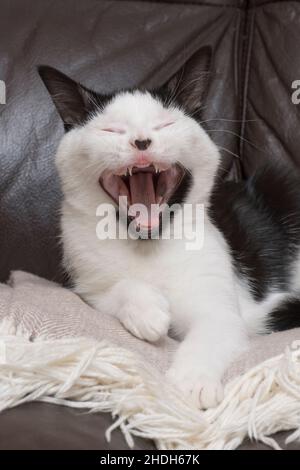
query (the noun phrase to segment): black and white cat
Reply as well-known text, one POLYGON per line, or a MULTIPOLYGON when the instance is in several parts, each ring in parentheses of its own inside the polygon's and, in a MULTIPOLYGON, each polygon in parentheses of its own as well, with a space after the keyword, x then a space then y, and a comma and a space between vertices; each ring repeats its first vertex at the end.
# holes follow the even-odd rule
MULTIPOLYGON (((56 159, 64 196, 61 223, 65 267, 71 275, 76 293, 97 309, 114 316, 136 337, 153 342, 165 336, 171 328, 182 340, 168 374, 169 378, 200 407, 215 406, 222 398, 222 375, 234 357, 246 348, 251 335, 300 325, 297 294, 300 284, 300 262, 297 262, 300 231, 300 177, 293 172, 264 169, 247 183, 227 183, 213 194, 213 189, 220 160, 219 150, 199 122, 206 88, 211 57, 211 49, 205 46, 192 56, 181 70, 159 89, 153 91, 137 90, 122 91, 108 96, 91 91, 53 68, 41 65, 39 72, 55 104, 67 131, 59 146, 56 159), (134 202, 146 205, 178 203, 179 207, 170 223, 174 224, 185 204, 205 204, 204 244, 201 250, 187 250, 185 239, 113 239, 99 240, 96 236, 96 209, 102 202, 116 207, 119 195, 127 196, 130 207, 134 202)), ((160 219, 151 218, 143 222, 147 229, 161 223, 160 219)), ((110 217, 115 220, 117 214, 112 210, 110 217)))

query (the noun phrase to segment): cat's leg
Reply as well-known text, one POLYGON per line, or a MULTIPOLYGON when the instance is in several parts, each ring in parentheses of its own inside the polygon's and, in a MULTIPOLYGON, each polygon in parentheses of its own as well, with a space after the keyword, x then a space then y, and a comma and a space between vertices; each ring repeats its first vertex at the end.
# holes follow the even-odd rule
POLYGON ((159 290, 152 286, 143 282, 136 280, 126 279, 118 282, 106 293, 97 298, 94 298, 92 302, 95 307, 104 313, 117 317, 127 330, 137 337, 152 342, 154 342, 167 335, 170 323, 169 303, 159 290))
POLYGON ((242 321, 238 315, 234 314, 231 310, 225 311, 224 303, 218 306, 219 312, 215 310, 212 304, 212 310, 205 315, 201 314, 197 320, 191 324, 190 328, 175 354, 173 363, 167 374, 170 380, 189 398, 199 407, 203 408, 207 408, 215 406, 222 400, 223 395, 222 376, 234 357, 247 347, 247 339, 242 321))

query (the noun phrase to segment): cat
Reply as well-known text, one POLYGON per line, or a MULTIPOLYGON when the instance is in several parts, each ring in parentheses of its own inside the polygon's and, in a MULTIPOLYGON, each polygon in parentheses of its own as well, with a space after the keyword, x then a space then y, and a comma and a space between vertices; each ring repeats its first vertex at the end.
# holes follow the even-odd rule
MULTIPOLYGON (((285 188, 289 192, 292 211, 300 213, 300 198, 290 191, 290 177, 293 189, 300 183, 293 171, 277 174, 275 169, 262 171, 247 183, 225 183, 216 190, 217 175, 221 159, 219 150, 201 124, 201 112, 208 88, 213 53, 209 46, 204 46, 192 55, 182 68, 160 87, 153 90, 139 89, 123 90, 107 95, 90 90, 52 67, 40 65, 39 72, 63 121, 66 132, 60 143, 56 156, 56 162, 63 194, 61 225, 65 269, 71 274, 75 292, 96 309, 117 318, 130 333, 143 340, 155 342, 165 337, 170 330, 181 341, 167 374, 168 380, 199 408, 209 408, 217 405, 223 398, 222 376, 232 360, 247 348, 251 336, 289 327, 289 304, 294 306, 294 326, 300 325, 297 315, 297 290, 300 275, 297 262, 299 228, 282 222, 288 215, 282 202, 280 211, 274 216, 274 203, 263 182, 270 179, 283 186, 282 198, 285 188), (109 204, 114 210, 108 215, 112 225, 125 209, 118 206, 119 196, 127 196, 129 208, 135 203, 142 203, 148 208, 153 204, 177 204, 177 209, 169 223, 173 226, 187 204, 204 206, 204 241, 201 250, 186 250, 186 239, 151 239, 136 238, 99 240, 96 235, 96 209, 101 204, 109 204)), ((151 217, 141 221, 132 216, 127 218, 127 226, 133 222, 141 229, 148 231, 161 226, 161 217, 151 217)))

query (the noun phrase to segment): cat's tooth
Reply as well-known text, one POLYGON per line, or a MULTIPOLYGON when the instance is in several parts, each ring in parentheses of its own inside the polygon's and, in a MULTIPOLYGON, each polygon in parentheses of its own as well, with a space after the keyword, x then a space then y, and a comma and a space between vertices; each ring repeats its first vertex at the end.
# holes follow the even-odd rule
POLYGON ((132 167, 128 167, 128 171, 130 176, 132 176, 132 167))
POLYGON ((158 174, 160 170, 158 165, 154 164, 156 174, 157 172, 158 174))

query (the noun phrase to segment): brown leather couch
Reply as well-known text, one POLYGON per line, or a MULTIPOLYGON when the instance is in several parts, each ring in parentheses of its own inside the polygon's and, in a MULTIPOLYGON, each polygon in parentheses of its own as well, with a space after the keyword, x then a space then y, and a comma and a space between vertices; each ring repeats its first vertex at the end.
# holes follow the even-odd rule
MULTIPOLYGON (((299 106, 291 102, 293 80, 300 80, 300 1, 278 0, 168 0, 161 1, 58 0, 0 0, 0 79, 7 83, 7 104, 0 107, 0 280, 5 281, 12 269, 23 269, 60 282, 65 281, 60 265, 61 253, 57 242, 58 228, 58 210, 61 196, 53 156, 64 129, 35 68, 39 64, 47 64, 58 68, 89 86, 102 92, 145 83, 152 86, 167 78, 201 45, 210 44, 215 49, 214 66, 204 114, 207 128, 223 154, 222 176, 239 179, 248 177, 262 161, 276 157, 284 161, 291 160, 300 166, 299 106)), ((111 420, 108 415, 82 415, 77 411, 45 404, 29 404, 0 414, 0 449, 23 448, 39 449, 70 448, 119 449, 127 447, 120 434, 116 433, 110 446, 104 441, 103 432, 111 420)), ((137 440, 136 448, 153 448, 153 443, 137 440)))

